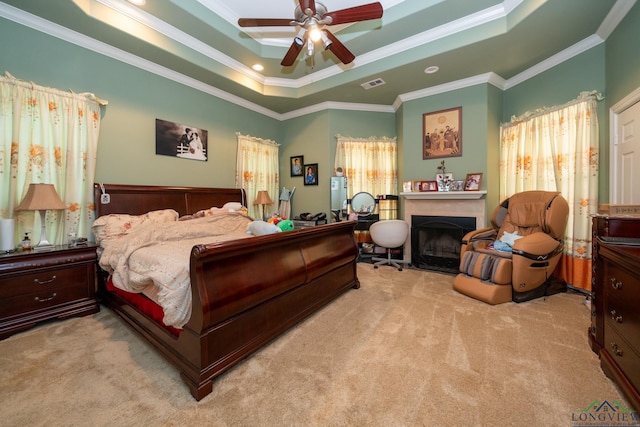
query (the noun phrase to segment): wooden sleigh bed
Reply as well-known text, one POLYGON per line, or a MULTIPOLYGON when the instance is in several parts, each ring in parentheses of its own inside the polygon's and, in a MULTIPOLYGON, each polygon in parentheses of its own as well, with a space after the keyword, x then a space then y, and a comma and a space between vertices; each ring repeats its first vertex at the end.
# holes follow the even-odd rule
MULTIPOLYGON (((341 222, 298 230, 208 244, 195 245, 191 250, 189 271, 191 283, 192 308, 191 316, 178 335, 148 314, 123 291, 116 292, 108 283, 108 274, 101 270, 98 281, 98 295, 101 302, 111 309, 145 338, 177 368, 194 398, 198 401, 212 392, 212 380, 303 319, 324 306, 351 288, 360 288, 356 272, 358 249, 354 237, 355 222, 341 222)), ((97 217, 110 214, 141 215, 154 210, 173 209, 181 215, 187 215, 232 201, 246 203, 245 193, 239 189, 114 185, 94 184, 94 196, 97 217), (109 203, 104 203, 104 194, 108 194, 109 203)))

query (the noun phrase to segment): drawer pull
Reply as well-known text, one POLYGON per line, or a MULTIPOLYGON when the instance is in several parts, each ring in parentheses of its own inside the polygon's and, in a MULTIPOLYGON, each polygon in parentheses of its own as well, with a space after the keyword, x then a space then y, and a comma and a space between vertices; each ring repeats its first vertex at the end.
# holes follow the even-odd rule
POLYGON ((621 290, 623 286, 623 285, 622 281, 617 280, 615 277, 613 277, 610 279, 612 288, 617 290, 621 290))
POLYGON ((51 297, 47 298, 40 298, 37 296, 33 299, 37 302, 47 302, 52 300, 58 295, 55 293, 53 293, 51 297))
POLYGON ((616 355, 622 358, 623 352, 618 346, 616 343, 612 342, 611 345, 611 349, 614 353, 616 355))
POLYGON ((56 280, 56 275, 53 275, 51 279, 42 281, 36 278, 35 280, 34 278, 34 282, 38 284, 43 285, 51 283, 56 280))
POLYGON ((610 315, 611 315, 611 319, 618 323, 623 323, 623 316, 619 315, 615 310, 611 310, 610 315))

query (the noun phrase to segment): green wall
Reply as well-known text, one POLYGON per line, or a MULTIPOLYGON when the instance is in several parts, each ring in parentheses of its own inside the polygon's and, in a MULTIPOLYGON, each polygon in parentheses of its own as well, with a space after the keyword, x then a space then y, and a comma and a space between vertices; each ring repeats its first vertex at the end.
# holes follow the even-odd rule
POLYGON ((366 138, 373 136, 383 136, 392 137, 396 136, 395 122, 395 113, 383 113, 342 110, 326 110, 288 120, 283 123, 283 133, 280 162, 281 166, 281 187, 291 188, 296 186, 296 191, 292 200, 292 213, 297 214, 304 212, 326 212, 329 218, 330 194, 330 176, 332 176, 337 142, 336 135, 366 138), (319 178, 317 186, 304 186, 303 177, 290 177, 289 162, 290 157, 303 155, 306 164, 318 163, 319 178))
POLYGON ((640 3, 636 3, 606 41, 606 77, 607 97, 606 104, 608 108, 614 105, 628 94, 640 87, 640 51, 638 44, 640 37, 640 3))

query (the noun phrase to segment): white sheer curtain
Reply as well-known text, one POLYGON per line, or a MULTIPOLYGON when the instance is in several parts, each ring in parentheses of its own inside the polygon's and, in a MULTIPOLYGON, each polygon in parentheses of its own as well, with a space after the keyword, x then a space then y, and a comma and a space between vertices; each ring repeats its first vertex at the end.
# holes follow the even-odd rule
POLYGON ((58 194, 67 207, 65 211, 48 211, 46 217, 47 236, 53 244, 63 244, 66 240, 66 235, 73 232, 82 237, 90 238, 95 212, 92 189, 94 180, 97 148, 101 117, 101 106, 108 103, 89 93, 78 94, 41 86, 20 80, 8 74, 0 77, 0 183, 2 190, 0 194, 0 217, 16 219, 16 243, 28 231, 33 241, 40 241, 40 216, 30 212, 14 213, 14 209, 20 202, 26 193, 30 183, 52 183, 58 194))
POLYGON ((267 190, 273 204, 265 207, 266 217, 278 211, 279 192, 279 144, 273 141, 236 133, 238 146, 237 151, 236 188, 244 188, 247 196, 248 209, 249 215, 253 218, 263 218, 262 205, 253 205, 259 190, 267 190))
POLYGON ((501 126, 500 183, 500 201, 515 193, 527 190, 538 190, 559 191, 569 202, 569 217, 565 238, 565 248, 559 274, 570 285, 587 290, 591 289, 591 215, 597 213, 598 195, 598 149, 599 145, 597 113, 597 100, 602 99, 596 92, 584 92, 576 99, 564 105, 528 113, 501 126))
POLYGON ((398 195, 397 166, 397 142, 396 138, 383 137, 355 138, 336 135, 337 143, 334 170, 339 167, 343 168, 344 174, 347 178, 347 194, 351 195, 362 191, 367 192, 375 196, 380 195, 398 195))

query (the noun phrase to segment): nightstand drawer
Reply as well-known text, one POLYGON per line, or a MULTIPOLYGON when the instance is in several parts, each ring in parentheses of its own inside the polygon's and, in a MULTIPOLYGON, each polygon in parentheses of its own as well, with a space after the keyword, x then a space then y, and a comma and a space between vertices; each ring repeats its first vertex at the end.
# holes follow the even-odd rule
MULTIPOLYGON (((50 293, 62 289, 67 289, 74 286, 81 288, 85 287, 87 282, 87 266, 76 266, 78 267, 65 268, 45 269, 30 273, 17 275, 11 278, 4 278, 0 279, 0 298, 7 298, 34 293, 50 293)), ((85 288, 84 292, 87 292, 85 288)))
POLYGON ((87 291, 85 287, 74 284, 55 286, 43 288, 38 291, 26 293, 11 297, 2 300, 2 305, 0 305, 0 317, 7 317, 37 310, 43 309, 70 302, 88 298, 87 291))

